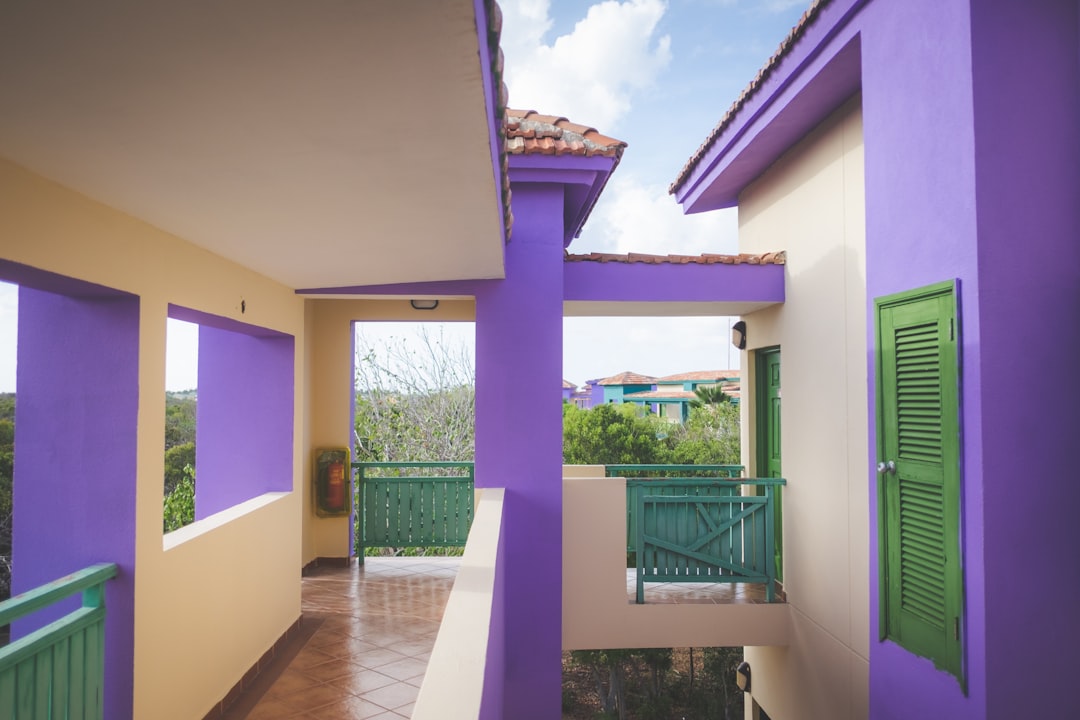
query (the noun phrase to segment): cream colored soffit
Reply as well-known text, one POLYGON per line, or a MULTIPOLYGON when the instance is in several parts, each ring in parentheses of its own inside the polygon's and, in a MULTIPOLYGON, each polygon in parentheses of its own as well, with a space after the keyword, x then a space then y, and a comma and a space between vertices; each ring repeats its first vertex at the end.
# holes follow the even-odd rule
POLYGON ((473 0, 442 0, 430 3, 262 0, 167 2, 155 0, 53 0, 0 5, 0 154, 37 173, 294 288, 331 287, 381 283, 501 277, 503 272, 502 213, 498 200, 473 0))

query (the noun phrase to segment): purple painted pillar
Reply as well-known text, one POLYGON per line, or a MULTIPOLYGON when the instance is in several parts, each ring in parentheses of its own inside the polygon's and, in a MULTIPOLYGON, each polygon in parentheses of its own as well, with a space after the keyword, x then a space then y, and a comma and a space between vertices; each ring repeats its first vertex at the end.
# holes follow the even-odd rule
POLYGON ((478 487, 506 487, 504 511, 505 675, 503 718, 556 718, 561 715, 561 613, 562 433, 560 397, 550 390, 562 382, 563 186, 553 183, 514 184, 513 189, 514 235, 506 250, 506 279, 480 288, 476 296, 476 480, 478 487))
POLYGON ((1051 595, 1027 592, 1016 580, 1018 568, 1030 578, 1046 578, 1053 597, 1075 597, 1080 591, 1076 510, 1080 505, 1080 484, 1071 470, 1077 427, 1075 400, 1080 397, 1076 358, 1080 345, 1080 3, 1055 0, 1000 0, 971 3, 976 156, 974 185, 979 238, 980 291, 977 298, 981 328, 982 409, 987 718, 1080 716, 1075 685, 1076 649, 1080 641, 1080 620, 1076 614, 1053 612, 1051 595), (1029 376, 1030 392, 1003 393, 1000 378, 1029 376))
POLYGON ((199 379, 197 413, 196 519, 201 519, 267 492, 291 490, 292 485, 293 377, 294 341, 290 336, 259 330, 250 326, 242 326, 243 332, 202 324, 199 333, 199 379))
MULTIPOLYGON (((68 280, 67 296, 21 286, 19 298, 17 390, 12 593, 18 593, 98 562, 117 563, 119 576, 106 585, 105 687, 104 712, 107 718, 131 718, 133 698, 133 641, 139 349, 139 298, 68 280)), ((63 612, 42 612, 15 627, 16 636, 25 635, 63 612)), ((64 613, 78 605, 78 596, 63 609, 64 613)))

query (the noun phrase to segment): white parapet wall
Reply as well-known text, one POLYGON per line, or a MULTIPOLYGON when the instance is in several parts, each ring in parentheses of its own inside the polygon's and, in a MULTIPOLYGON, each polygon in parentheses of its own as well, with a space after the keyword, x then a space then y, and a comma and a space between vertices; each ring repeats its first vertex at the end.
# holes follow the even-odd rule
POLYGON ((564 650, 661 647, 784 646, 788 644, 789 612, 787 604, 734 604, 638 605, 628 599, 626 589, 626 478, 607 478, 588 473, 583 476, 573 476, 572 468, 565 468, 563 502, 563 646, 564 650))
POLYGON ((412 713, 413 720, 475 720, 480 717, 488 658, 488 651, 496 587, 496 566, 502 526, 504 490, 487 488, 481 491, 462 562, 446 607, 420 692, 412 713))

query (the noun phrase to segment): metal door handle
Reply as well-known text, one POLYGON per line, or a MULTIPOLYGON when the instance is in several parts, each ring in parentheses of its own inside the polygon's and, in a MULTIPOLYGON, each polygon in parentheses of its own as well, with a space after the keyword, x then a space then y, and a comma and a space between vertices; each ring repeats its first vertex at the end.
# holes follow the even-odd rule
POLYGON ((885 462, 879 462, 877 465, 877 472, 880 473, 896 474, 896 465, 894 461, 890 460, 885 462))

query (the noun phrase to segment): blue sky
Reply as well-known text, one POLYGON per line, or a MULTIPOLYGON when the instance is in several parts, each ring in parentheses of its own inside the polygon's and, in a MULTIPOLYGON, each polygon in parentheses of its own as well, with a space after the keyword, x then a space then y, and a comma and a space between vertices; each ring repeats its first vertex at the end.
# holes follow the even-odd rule
MULTIPOLYGON (((503 44, 511 107, 563 116, 629 143, 620 165, 571 251, 686 253, 736 251, 736 216, 734 210, 685 217, 667 192, 668 185, 809 5, 809 0, 615 0, 592 3, 580 0, 499 0, 504 14, 503 44)), ((570 318, 565 322, 564 377, 576 383, 630 369, 656 376, 697 369, 725 369, 738 359, 729 351, 727 318, 600 319, 570 318)), ((14 390, 16 293, 0 283, 0 392, 14 390)), ((193 384, 193 372, 184 370, 194 352, 190 338, 171 325, 168 389, 185 389, 193 384)), ((402 334, 402 329, 385 328, 384 332, 402 334)))

